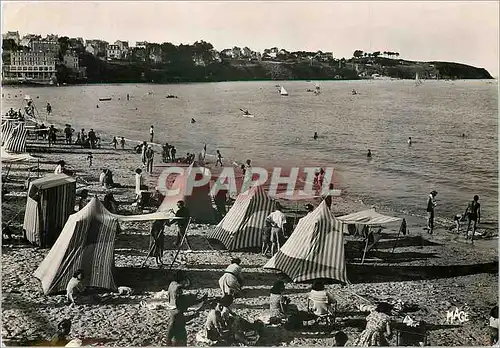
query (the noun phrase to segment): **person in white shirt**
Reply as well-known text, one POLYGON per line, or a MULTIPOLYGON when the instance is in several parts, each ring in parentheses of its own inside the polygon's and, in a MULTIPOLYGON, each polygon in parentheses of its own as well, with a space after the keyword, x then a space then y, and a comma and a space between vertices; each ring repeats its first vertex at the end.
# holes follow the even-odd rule
POLYGON ((73 296, 75 293, 83 290, 83 286, 81 283, 84 277, 84 275, 83 270, 80 269, 75 272, 73 276, 70 280, 67 285, 66 292, 67 299, 70 304, 72 305, 76 304, 73 296))
POLYGON ((106 169, 103 169, 103 170, 100 175, 99 178, 99 184, 102 186, 106 185, 105 184, 106 173, 106 169))
POLYGON ((408 145, 410 145, 411 147, 412 143, 412 139, 410 136, 408 140, 408 145))
POLYGON ((64 160, 60 160, 57 165, 54 172, 56 174, 63 174, 65 168, 64 168, 66 164, 64 160))
POLYGON ((282 206, 278 203, 276 203, 276 210, 269 215, 266 219, 266 221, 270 222, 272 226, 271 233, 271 254, 274 255, 280 248, 280 239, 283 234, 283 226, 286 221, 286 217, 282 211, 282 206))

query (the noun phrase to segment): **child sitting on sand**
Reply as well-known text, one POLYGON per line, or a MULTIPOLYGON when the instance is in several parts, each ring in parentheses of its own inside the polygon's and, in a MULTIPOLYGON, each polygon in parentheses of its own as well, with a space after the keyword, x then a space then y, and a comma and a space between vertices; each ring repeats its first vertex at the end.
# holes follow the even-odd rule
POLYGON ((68 283, 66 290, 66 294, 69 304, 74 305, 75 305, 75 301, 73 295, 77 292, 81 292, 84 288, 81 282, 83 280, 84 276, 83 270, 80 269, 75 272, 73 276, 68 283))

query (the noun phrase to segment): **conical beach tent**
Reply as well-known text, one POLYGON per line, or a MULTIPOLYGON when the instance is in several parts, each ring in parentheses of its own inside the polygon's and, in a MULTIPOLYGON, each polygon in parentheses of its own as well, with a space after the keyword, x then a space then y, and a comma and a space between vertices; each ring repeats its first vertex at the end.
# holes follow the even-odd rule
POLYGON ((266 218, 273 210, 275 205, 275 201, 269 197, 261 186, 253 187, 248 191, 239 195, 231 208, 214 230, 207 237, 221 241, 228 250, 233 250, 261 246, 262 240, 262 230, 264 227, 266 218))
POLYGON ((177 211, 177 202, 180 200, 184 200, 192 218, 199 223, 216 223, 216 214, 212 204, 212 200, 210 194, 210 187, 209 183, 198 187, 193 187, 190 194, 188 191, 188 180, 194 180, 199 181, 203 175, 201 171, 205 168, 201 167, 194 167, 194 163, 189 166, 189 167, 184 174, 178 175, 172 185, 171 190, 178 190, 178 193, 174 195, 167 194, 157 211, 168 211, 170 210, 177 211), (195 168, 200 168, 198 173, 195 168))
POLYGON ((68 283, 76 270, 82 269, 84 273, 83 285, 88 286, 116 290, 116 286, 113 275, 115 236, 119 227, 118 220, 107 211, 97 198, 93 198, 82 210, 70 216, 55 244, 33 275, 40 280, 45 294, 54 294, 65 290, 68 283))
POLYGON ((298 224, 290 237, 277 253, 264 265, 264 268, 280 270, 287 275, 295 282, 300 282, 318 279, 331 279, 339 281, 343 283, 348 283, 344 253, 344 238, 342 233, 335 229, 335 219, 324 200, 315 210, 299 220, 298 224))

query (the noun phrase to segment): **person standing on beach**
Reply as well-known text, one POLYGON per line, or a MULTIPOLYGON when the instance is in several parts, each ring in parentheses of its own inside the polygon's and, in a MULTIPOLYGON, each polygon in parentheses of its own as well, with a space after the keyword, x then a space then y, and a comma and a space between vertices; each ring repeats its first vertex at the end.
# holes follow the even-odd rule
POLYGON ((265 220, 270 222, 272 226, 271 235, 271 255, 273 256, 280 248, 280 241, 283 234, 283 226, 286 221, 286 217, 282 211, 282 206, 278 203, 276 203, 276 210, 269 215, 265 220))
POLYGON ((114 149, 117 149, 117 146, 118 142, 116 138, 117 137, 113 137, 113 139, 111 143, 109 144, 113 145, 114 149))
POLYGON ((51 125, 48 131, 48 142, 49 146, 54 145, 55 145, 57 137, 56 133, 57 131, 58 130, 54 128, 54 125, 51 125))
POLYGON ((122 151, 123 150, 125 149, 125 138, 122 136, 120 142, 122 151))
POLYGON ((97 138, 95 133, 93 129, 90 129, 89 133, 88 131, 88 136, 90 144, 90 148, 93 149, 96 147, 96 142, 97 138))
POLYGON ((93 156, 91 152, 90 151, 87 157, 88 162, 89 160, 89 168, 93 167, 92 166, 93 156))
POLYGON ((466 209, 464 214, 468 219, 468 224, 467 226, 465 239, 468 239, 469 228, 470 228, 472 222, 473 228, 473 229, 471 237, 471 241, 473 242, 475 233, 477 228, 477 224, 481 223, 480 222, 480 209, 479 196, 475 195, 472 200, 468 205, 466 209))
POLYGON ((433 233, 434 223, 434 211, 437 204, 435 198, 438 192, 434 190, 429 194, 429 195, 427 203, 427 209, 426 209, 428 217, 427 228, 428 233, 431 234, 433 233))
POLYGON ((86 140, 86 136, 85 129, 82 128, 80 134, 81 134, 80 139, 81 143, 81 147, 84 148, 86 140))
POLYGON ((143 166, 146 166, 146 157, 147 143, 148 142, 144 141, 141 146, 141 161, 143 164, 143 166))
POLYGON ((170 153, 171 153, 171 158, 172 162, 176 162, 176 151, 177 151, 175 147, 176 146, 172 146, 170 153))
POLYGON ((217 160, 215 166, 216 166, 216 168, 219 163, 221 167, 223 166, 222 162, 222 158, 223 158, 219 150, 215 151, 217 152, 217 160))
POLYGON ((318 139, 318 134, 319 133, 315 132, 313 137, 315 141, 316 140, 318 139))
POLYGON ((154 150, 153 150, 151 145, 149 145, 148 148, 145 153, 146 161, 146 170, 151 174, 153 170, 154 154, 154 150))
POLYGON ((52 111, 52 107, 50 103, 47 103, 46 109, 47 113, 47 115, 50 115, 52 111))
POLYGON ((153 142, 154 138, 154 127, 152 124, 149 131, 150 135, 150 142, 153 142))
POLYGON ((176 242, 174 243, 174 247, 180 247, 188 226, 190 218, 190 213, 183 200, 178 200, 177 205, 178 209, 174 216, 180 219, 173 220, 172 222, 168 222, 167 225, 169 226, 176 223, 178 226, 178 232, 176 242))

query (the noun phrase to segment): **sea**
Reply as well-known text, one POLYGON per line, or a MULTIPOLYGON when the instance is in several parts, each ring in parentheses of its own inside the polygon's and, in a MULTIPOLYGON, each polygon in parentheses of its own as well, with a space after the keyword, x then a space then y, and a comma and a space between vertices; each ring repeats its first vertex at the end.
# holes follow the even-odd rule
POLYGON ((251 158, 254 166, 304 166, 312 164, 335 169, 335 184, 345 195, 380 209, 424 217, 428 195, 431 190, 438 190, 436 214, 438 221, 451 222, 455 214, 462 213, 475 194, 479 195, 482 211, 482 223, 498 224, 498 80, 423 81, 421 86, 410 80, 363 80, 359 81, 267 81, 200 83, 163 85, 151 84, 107 84, 52 87, 29 87, 11 86, 2 88, 2 116, 9 108, 20 109, 24 104, 24 95, 30 95, 43 122, 60 126, 69 123, 76 129, 93 129, 105 139, 120 136, 137 141, 148 140, 150 126, 154 125, 156 142, 174 144, 181 155, 187 152, 199 152, 206 143, 209 155, 220 149, 225 160, 241 162, 251 158), (315 88, 318 82, 321 92, 318 96, 306 90, 315 88), (277 92, 282 84, 288 92, 289 96, 282 96, 277 92), (48 101, 52 106, 52 114, 46 117, 45 106, 48 101), (249 111, 253 117, 244 117, 241 109, 249 111), (372 151, 372 159, 367 159, 367 149, 372 151), (113 98, 109 101, 99 101, 99 98, 113 98), (314 132, 318 132, 319 139, 313 139, 314 132), (407 142, 410 136, 413 140, 410 147, 407 142), (165 98, 172 94, 179 98, 165 98))

